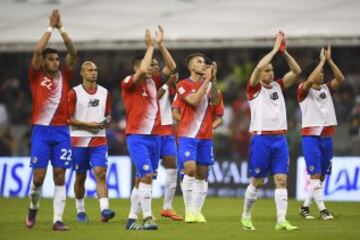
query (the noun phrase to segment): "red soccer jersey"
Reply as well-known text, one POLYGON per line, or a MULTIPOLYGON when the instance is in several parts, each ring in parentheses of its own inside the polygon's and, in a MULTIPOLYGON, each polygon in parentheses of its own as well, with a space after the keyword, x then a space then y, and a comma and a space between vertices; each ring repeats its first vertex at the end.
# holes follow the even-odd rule
MULTIPOLYGON (((71 143, 73 147, 93 147, 102 146, 107 144, 107 140, 106 137, 100 136, 71 136, 71 143)), ((78 101, 76 93, 74 89, 70 89, 68 95, 68 106, 69 116, 71 117, 75 117, 75 119, 77 119, 75 115, 76 109, 76 105, 78 101)), ((101 114, 100 112, 101 116, 111 115, 111 101, 110 94, 107 94, 105 112, 101 114)), ((91 92, 84 89, 89 95, 95 95, 97 91, 97 89, 91 92)))
POLYGON ((159 119, 157 96, 157 93, 155 83, 153 79, 147 79, 143 82, 135 85, 134 75, 128 76, 121 82, 122 100, 123 100, 127 116, 126 117, 126 127, 125 134, 153 134, 153 129, 159 119))
POLYGON ((172 106, 176 108, 180 109, 181 119, 178 126, 178 137, 185 137, 203 139, 212 139, 213 135, 213 130, 212 125, 214 120, 216 116, 222 116, 224 112, 223 102, 221 92, 219 95, 220 100, 218 104, 214 106, 210 104, 209 93, 204 95, 203 99, 201 101, 196 107, 186 103, 185 99, 188 95, 197 91, 203 83, 202 81, 197 83, 189 79, 184 79, 177 84, 177 95, 172 106))
POLYGON ((68 125, 68 115, 67 96, 69 88, 69 80, 72 74, 69 70, 65 67, 58 71, 54 77, 52 78, 46 75, 44 70, 41 68, 37 70, 31 65, 29 71, 29 78, 31 89, 32 96, 33 100, 32 111, 32 124, 43 125, 68 125))

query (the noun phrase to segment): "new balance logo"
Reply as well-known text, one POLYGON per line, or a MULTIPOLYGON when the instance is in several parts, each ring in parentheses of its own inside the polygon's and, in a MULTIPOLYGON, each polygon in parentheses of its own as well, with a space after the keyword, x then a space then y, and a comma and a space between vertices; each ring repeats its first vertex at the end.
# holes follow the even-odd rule
POLYGON ((99 99, 91 99, 88 104, 88 107, 97 107, 99 104, 99 99))
POLYGON ((279 98, 277 92, 274 92, 270 94, 270 99, 275 100, 277 100, 279 98))

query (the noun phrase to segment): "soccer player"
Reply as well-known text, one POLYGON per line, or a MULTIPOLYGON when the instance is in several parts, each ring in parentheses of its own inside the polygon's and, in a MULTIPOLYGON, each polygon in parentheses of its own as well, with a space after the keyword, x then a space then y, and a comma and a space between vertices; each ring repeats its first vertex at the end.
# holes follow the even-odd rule
POLYGON ((287 182, 287 177, 289 165, 289 152, 285 134, 287 130, 286 110, 283 92, 293 84, 301 72, 300 68, 296 62, 287 51, 286 48, 284 35, 280 32, 277 36, 272 50, 261 59, 252 73, 247 86, 247 95, 250 107, 251 113, 250 131, 253 135, 250 147, 249 171, 251 176, 251 181, 245 192, 244 207, 241 222, 245 230, 255 230, 251 218, 251 209, 257 198, 258 189, 263 186, 266 175, 270 172, 273 177, 276 189, 274 193, 277 215, 277 222, 275 226, 275 230, 295 230, 299 228, 290 224, 286 219, 286 215, 288 203, 287 182), (290 71, 281 79, 274 81, 274 71, 271 62, 273 58, 279 51, 285 59, 290 69, 290 71))
POLYGON ((98 72, 97 66, 92 61, 85 61, 81 67, 82 84, 78 85, 69 91, 68 98, 69 103, 70 129, 74 167, 76 173, 76 177, 74 187, 77 216, 78 222, 87 222, 88 218, 85 212, 85 204, 84 200, 85 190, 85 183, 87 170, 92 169, 95 176, 97 189, 97 195, 100 203, 101 221, 106 222, 115 216, 115 212, 109 209, 108 191, 106 181, 108 149, 107 144, 105 127, 108 126, 111 120, 111 104, 108 90, 97 84, 98 72))
POLYGON ((76 62, 76 51, 72 42, 62 24, 59 11, 54 9, 50 17, 50 25, 39 41, 33 56, 29 71, 29 78, 33 100, 32 115, 32 119, 31 160, 30 165, 33 169, 33 180, 31 185, 29 194, 30 200, 30 207, 26 216, 25 223, 28 228, 34 227, 39 206, 39 202, 41 190, 46 174, 48 163, 50 160, 53 167, 53 177, 55 185, 53 204, 54 215, 53 220, 53 230, 58 231, 65 231, 69 229, 64 223, 62 219, 66 200, 65 177, 66 169, 72 167, 71 156, 71 147, 68 120, 68 112, 67 97, 69 86, 69 81, 76 62), (57 49, 45 48, 51 36, 54 29, 59 30, 68 52, 65 61, 65 66, 59 70, 59 55, 57 49))
POLYGON ((177 97, 172 107, 180 109, 180 119, 178 127, 178 155, 180 166, 180 171, 184 167, 184 175, 182 183, 182 188, 185 206, 185 223, 203 223, 207 221, 201 211, 206 198, 208 186, 206 179, 208 174, 209 166, 214 163, 213 148, 213 130, 222 124, 222 117, 224 109, 222 101, 217 100, 222 97, 220 91, 216 89, 213 92, 212 88, 216 88, 216 66, 212 64, 206 64, 205 57, 202 53, 196 53, 189 55, 186 59, 186 63, 190 73, 190 77, 181 81, 177 85, 177 97), (212 95, 215 91, 215 96, 212 95))
POLYGON ((160 25, 158 33, 157 31, 156 41, 161 54, 166 66, 160 74, 158 62, 153 58, 153 78, 157 86, 159 103, 160 124, 155 127, 152 134, 158 134, 160 137, 160 157, 166 170, 164 194, 164 200, 163 207, 160 213, 161 216, 171 218, 172 220, 179 221, 183 220, 182 216, 178 215, 172 207, 172 202, 174 197, 177 184, 177 170, 176 161, 177 151, 174 133, 172 124, 173 124, 172 118, 170 97, 175 95, 176 89, 176 83, 177 75, 173 74, 176 70, 176 64, 168 50, 166 48, 164 42, 164 31, 160 25), (163 84, 162 78, 168 80, 163 84), (160 76, 162 73, 163 77, 160 76))
POLYGON ((132 191, 130 212, 127 223, 125 227, 130 230, 157 230, 158 226, 154 221, 152 217, 151 201, 152 199, 152 187, 153 177, 155 177, 160 157, 160 146, 159 137, 153 134, 153 129, 159 119, 156 84, 152 77, 152 59, 154 48, 153 40, 149 30, 146 30, 145 37, 145 42, 147 49, 143 57, 137 57, 133 60, 134 74, 125 78, 121 84, 122 98, 126 112, 126 125, 127 145, 130 156, 136 168, 136 173, 135 186, 132 191), (139 224, 137 220, 139 213, 139 202, 143 215, 143 225, 139 224))
POLYGON ((332 135, 334 134, 337 123, 334 105, 332 99, 332 95, 344 81, 344 76, 332 59, 331 54, 331 48, 329 45, 326 49, 322 48, 320 52, 320 62, 311 64, 305 68, 304 75, 306 80, 299 85, 297 93, 297 99, 300 105, 302 116, 302 128, 301 132, 302 136, 303 153, 305 160, 308 174, 310 175, 310 183, 308 195, 303 205, 300 209, 300 215, 307 219, 313 219, 314 217, 310 215, 310 206, 312 198, 314 199, 320 212, 320 217, 325 220, 333 219, 334 218, 326 208, 323 199, 323 189, 322 184, 326 176, 331 173, 332 145, 332 135), (324 73, 323 66, 328 63, 335 77, 334 79, 327 83, 324 83, 324 73))

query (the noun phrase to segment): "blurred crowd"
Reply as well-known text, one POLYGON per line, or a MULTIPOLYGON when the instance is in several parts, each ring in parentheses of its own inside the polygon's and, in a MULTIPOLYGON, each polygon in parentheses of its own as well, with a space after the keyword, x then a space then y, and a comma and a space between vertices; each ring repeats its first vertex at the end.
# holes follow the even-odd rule
MULTIPOLYGON (((248 132, 250 117, 249 107, 246 97, 246 84, 249 77, 258 60, 268 49, 212 49, 202 51, 210 58, 218 63, 219 69, 218 74, 219 88, 223 91, 225 107, 224 122, 223 126, 215 132, 215 151, 217 159, 247 160, 248 156, 248 149, 251 136, 248 132)), ((0 79, 0 156, 28 156, 31 136, 31 95, 27 75, 28 68, 31 60, 31 53, 1 53, 0 64, 1 68, 0 79)), ((360 55, 360 48, 333 48, 334 59, 345 75, 346 82, 336 93, 333 97, 338 120, 338 125, 334 140, 334 155, 360 155, 360 70, 356 65, 360 55)), ((131 65, 132 57, 143 53, 142 51, 104 51, 90 52, 79 52, 80 57, 79 64, 85 60, 93 60, 99 67, 99 83, 110 90, 112 98, 112 109, 113 121, 107 132, 110 155, 123 155, 127 154, 124 131, 125 125, 125 114, 120 95, 120 81, 133 72, 131 65)), ((301 138, 300 134, 301 122, 301 116, 300 109, 296 100, 296 85, 290 88, 285 94, 288 118, 288 136, 291 158, 297 158, 301 153, 301 138)), ((318 49, 312 48, 294 50, 294 56, 302 68, 312 60, 316 60, 318 55, 318 49)), ((179 74, 183 78, 187 77, 187 72, 183 62, 186 55, 195 51, 187 50, 173 50, 172 54, 178 65, 179 74)), ((286 64, 281 57, 274 58, 275 77, 280 78, 288 69, 286 64)), ((332 76, 330 70, 325 68, 325 78, 329 80, 332 76)), ((72 81, 72 85, 80 84, 80 77, 77 73, 76 78, 72 81)))

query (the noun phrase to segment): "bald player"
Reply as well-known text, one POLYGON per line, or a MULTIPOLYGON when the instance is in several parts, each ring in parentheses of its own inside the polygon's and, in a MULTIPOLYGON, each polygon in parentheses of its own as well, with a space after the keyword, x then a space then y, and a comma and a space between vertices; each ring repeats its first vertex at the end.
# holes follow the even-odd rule
POLYGON ((87 170, 92 169, 96 180, 97 196, 99 200, 101 213, 101 221, 106 222, 115 216, 115 212, 109 209, 108 190, 106 180, 108 149, 105 129, 109 124, 111 120, 111 104, 108 90, 97 84, 98 74, 97 66, 92 61, 85 61, 81 67, 82 83, 76 86, 70 90, 68 95, 69 107, 71 142, 73 155, 74 167, 76 174, 76 178, 74 188, 77 213, 77 220, 80 222, 87 222, 88 218, 85 211, 84 194, 85 196, 85 183, 87 170))

